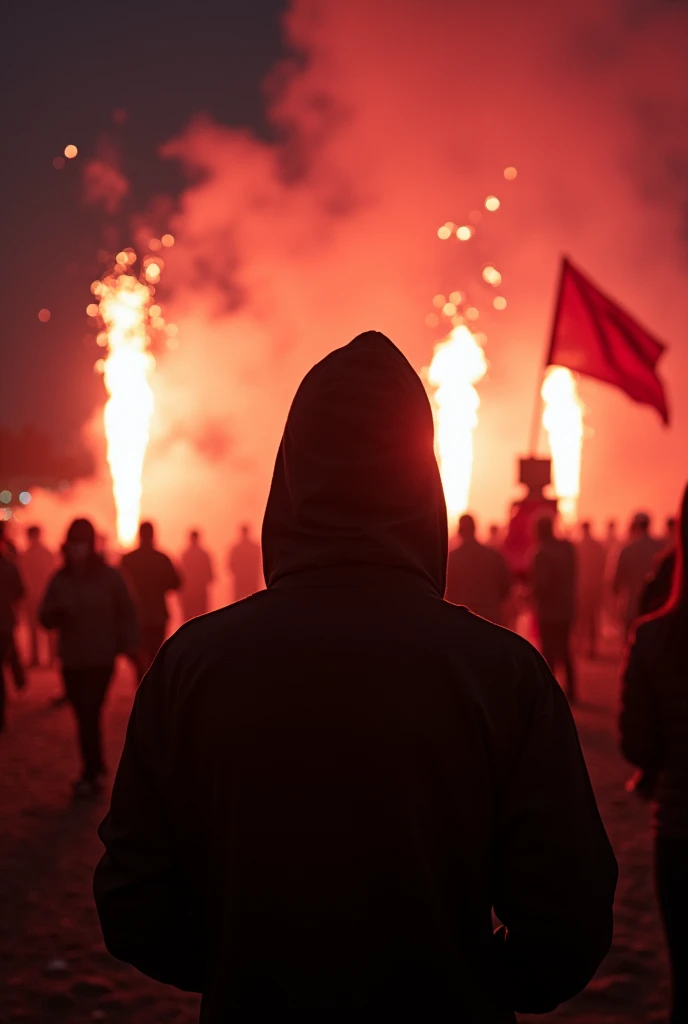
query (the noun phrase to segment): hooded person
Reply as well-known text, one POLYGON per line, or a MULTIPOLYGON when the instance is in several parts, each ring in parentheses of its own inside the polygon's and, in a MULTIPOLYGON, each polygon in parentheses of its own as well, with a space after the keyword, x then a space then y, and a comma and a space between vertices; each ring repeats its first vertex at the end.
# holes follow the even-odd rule
POLYGON ((667 939, 673 978, 673 1007, 669 1022, 679 1024, 688 1020, 688 939, 685 923, 688 913, 688 710, 688 491, 687 487, 683 499, 678 540, 673 561, 673 583, 667 600, 658 610, 637 622, 632 636, 623 680, 620 723, 622 753, 640 771, 636 782, 639 792, 652 797, 654 803, 655 865, 656 886, 667 939))
POLYGON ((136 696, 109 814, 99 830, 106 851, 95 873, 95 896, 109 952, 162 982, 202 993, 201 1021, 260 1020, 289 1013, 326 1021, 441 1020, 513 1023, 515 1011, 545 1012, 578 992, 590 979, 610 946, 616 863, 601 823, 567 702, 540 656, 526 641, 443 600, 447 546, 446 510, 433 447, 433 419, 422 382, 399 351, 384 335, 369 331, 326 357, 306 375, 293 401, 277 458, 262 530, 266 590, 184 626, 162 649, 136 696), (491 909, 505 925, 493 934, 491 909))

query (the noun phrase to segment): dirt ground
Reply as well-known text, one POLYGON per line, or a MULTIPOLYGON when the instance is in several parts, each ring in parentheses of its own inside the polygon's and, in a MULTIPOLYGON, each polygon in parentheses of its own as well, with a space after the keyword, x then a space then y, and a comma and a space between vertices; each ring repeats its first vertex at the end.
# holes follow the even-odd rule
MULTIPOLYGON (((38 669, 29 675, 29 688, 19 695, 10 694, 7 731, 0 739, 0 1022, 71 1023, 124 1020, 137 1024, 166 1021, 184 1024, 197 1020, 199 1000, 151 981, 108 956, 102 942, 91 895, 92 871, 101 851, 95 830, 105 811, 107 795, 93 803, 73 803, 69 786, 78 769, 70 710, 52 708, 51 697, 59 691, 56 673, 38 669)), ((618 659, 611 657, 606 661, 582 666, 582 705, 575 714, 601 810, 620 864, 614 947, 587 991, 551 1015, 524 1020, 630 1024, 665 1020, 668 991, 666 958, 652 886, 649 809, 624 793, 624 782, 629 772, 616 751, 615 714, 618 691, 618 659)), ((109 699, 106 730, 109 765, 116 766, 133 693, 133 682, 125 665, 118 675, 109 699)))

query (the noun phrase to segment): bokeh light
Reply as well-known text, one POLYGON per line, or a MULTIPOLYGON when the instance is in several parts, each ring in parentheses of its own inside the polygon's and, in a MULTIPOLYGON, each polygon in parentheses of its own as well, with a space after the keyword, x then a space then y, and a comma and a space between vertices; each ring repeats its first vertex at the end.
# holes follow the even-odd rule
POLYGON ((52 165, 55 169, 60 170, 64 168, 65 164, 65 159, 59 155, 52 160, 52 165))
POLYGON ((12 499, 12 495, 10 491, 4 488, 0 493, 0 502, 5 504, 9 503, 12 499))
POLYGON ((518 173, 516 168, 512 166, 508 166, 504 171, 504 178, 507 180, 513 180, 517 177, 517 173, 518 173))
POLYGON ((20 503, 24 505, 28 505, 32 499, 32 494, 28 491, 22 491, 19 495, 19 499, 20 503))
POLYGON ((68 159, 72 159, 76 157, 78 153, 78 149, 74 144, 70 144, 65 147, 64 152, 64 156, 68 159))
POLYGON ((474 229, 468 225, 462 225, 457 228, 456 233, 456 237, 461 241, 466 241, 472 238, 474 233, 474 229))
POLYGON ((175 239, 173 235, 169 233, 167 233, 162 236, 161 241, 162 246, 167 247, 172 247, 175 243, 175 239))
POLYGON ((491 195, 486 198, 484 205, 486 209, 491 212, 498 210, 501 204, 499 199, 495 195, 491 195))
POLYGON ((41 308, 38 313, 38 318, 40 322, 47 323, 51 318, 51 314, 50 310, 46 308, 41 308))
POLYGON ((501 296, 496 296, 493 301, 493 305, 496 310, 504 310, 507 306, 507 301, 505 297, 501 296))

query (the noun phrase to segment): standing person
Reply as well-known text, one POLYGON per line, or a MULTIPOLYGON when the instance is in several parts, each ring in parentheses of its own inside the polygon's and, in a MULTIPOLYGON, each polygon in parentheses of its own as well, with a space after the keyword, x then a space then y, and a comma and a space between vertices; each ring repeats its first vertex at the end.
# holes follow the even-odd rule
MULTIPOLYGON (((27 547, 19 556, 19 565, 26 590, 25 608, 30 640, 30 658, 29 667, 39 667, 40 662, 38 638, 39 628, 38 609, 49 580, 54 572, 56 564, 55 556, 43 543, 41 537, 41 528, 35 524, 27 528, 27 547)), ((48 663, 52 662, 52 650, 49 650, 48 663)))
POLYGON ((233 601, 237 602, 251 595, 260 589, 260 577, 261 557, 260 546, 252 539, 249 525, 245 524, 240 527, 240 539, 229 552, 228 567, 233 580, 233 601))
POLYGON ((581 639, 586 646, 587 656, 592 659, 596 659, 599 633, 599 623, 604 593, 606 555, 605 546, 592 535, 591 523, 587 521, 582 523, 582 536, 577 548, 578 564, 578 614, 581 639))
POLYGON ((630 542, 620 551, 613 582, 614 594, 622 601, 622 619, 626 635, 629 634, 632 624, 639 614, 641 596, 645 585, 655 566, 655 562, 663 548, 662 542, 652 537, 650 533, 651 519, 645 512, 636 513, 631 525, 630 542))
POLYGON ((59 650, 66 696, 76 718, 80 750, 83 764, 81 777, 74 785, 75 797, 88 797, 97 793, 105 770, 102 751, 101 726, 102 708, 113 672, 116 655, 120 653, 133 654, 138 644, 138 630, 135 607, 123 578, 117 570, 107 565, 95 549, 96 537, 92 524, 87 519, 76 519, 70 525, 63 548, 64 564, 51 579, 39 610, 39 618, 45 628, 58 630, 59 650))
POLYGON ((184 582, 180 592, 182 610, 185 621, 200 615, 205 614, 208 610, 208 587, 214 578, 211 560, 209 554, 201 545, 198 530, 191 530, 189 536, 189 543, 181 558, 181 567, 184 582))
POLYGON ((505 559, 499 552, 477 540, 475 519, 466 513, 460 518, 458 527, 459 545, 448 553, 446 600, 458 605, 464 605, 478 615, 500 625, 504 624, 503 609, 511 588, 511 575, 505 559))
POLYGON ((16 606, 24 595, 24 586, 18 569, 13 559, 7 557, 6 550, 0 542, 0 733, 5 729, 5 711, 6 695, 4 667, 5 660, 9 660, 11 650, 14 645, 14 631, 16 619, 16 606))
POLYGON ((525 640, 443 600, 447 551, 447 513, 434 451, 432 413, 422 382, 398 349, 385 336, 369 331, 310 370, 293 401, 277 460, 263 525, 262 545, 267 590, 186 624, 166 643, 137 694, 109 811, 99 833, 107 849, 94 878, 96 901, 108 950, 159 981, 201 993, 204 1024, 294 1017, 314 1021, 514 1021, 513 1010, 545 1012, 577 993, 591 977, 610 946, 616 864, 599 817, 570 710, 544 662, 525 640), (492 908, 505 927, 492 934, 492 908))
POLYGON ((141 635, 141 649, 139 659, 139 670, 141 677, 146 672, 165 639, 169 613, 166 600, 166 593, 180 589, 182 581, 169 557, 154 547, 154 528, 152 522, 141 522, 139 530, 139 547, 123 556, 120 564, 133 590, 137 603, 141 635))
POLYGON ((489 525, 489 531, 487 545, 496 550, 500 550, 502 545, 502 539, 500 526, 494 523, 489 525))
POLYGON ((623 683, 620 725, 622 754, 642 772, 642 789, 654 799, 655 860, 656 884, 670 957, 673 982, 673 1003, 670 1024, 684 1024, 688 1019, 688 865, 688 492, 687 488, 683 500, 672 592, 667 604, 648 618, 640 620, 632 638, 623 683))
POLYGON ((666 519, 664 536, 662 539, 662 543, 665 551, 672 549, 676 546, 677 538, 677 522, 675 517, 669 517, 666 519))
POLYGON ((577 699, 577 682, 574 660, 571 648, 571 634, 575 616, 576 574, 576 554, 574 546, 569 540, 557 537, 554 532, 554 525, 551 517, 543 517, 536 523, 536 537, 538 545, 534 556, 532 582, 537 624, 542 653, 553 673, 561 666, 564 672, 565 687, 570 703, 575 703, 577 699))

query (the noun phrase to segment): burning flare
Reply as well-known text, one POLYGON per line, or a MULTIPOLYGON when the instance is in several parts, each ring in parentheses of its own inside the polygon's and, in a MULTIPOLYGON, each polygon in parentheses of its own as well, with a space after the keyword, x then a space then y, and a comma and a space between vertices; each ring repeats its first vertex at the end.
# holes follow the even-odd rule
POLYGON ((107 348, 107 356, 96 363, 96 369, 102 373, 109 397, 104 410, 104 426, 107 444, 107 457, 112 477, 118 542, 123 546, 130 546, 135 538, 139 522, 142 487, 142 470, 149 439, 154 402, 149 380, 156 361, 150 351, 151 329, 164 326, 159 307, 153 306, 154 284, 159 280, 163 260, 149 256, 144 259, 140 277, 130 270, 138 258, 131 249, 118 254, 115 269, 90 287, 98 302, 87 307, 87 314, 98 317, 102 327, 97 343, 107 348))
POLYGON ((576 381, 571 371, 563 367, 555 366, 548 370, 542 385, 541 393, 544 403, 542 423, 547 433, 552 457, 554 490, 559 501, 559 510, 564 522, 570 525, 576 521, 580 485, 581 454, 583 435, 583 406, 577 392, 576 381))
POLYGON ((446 339, 437 344, 427 374, 428 380, 434 389, 433 400, 436 446, 447 507, 450 528, 454 528, 459 517, 467 509, 473 463, 473 432, 478 422, 479 396, 474 386, 486 374, 487 364, 483 348, 468 328, 463 324, 454 327, 446 339))

